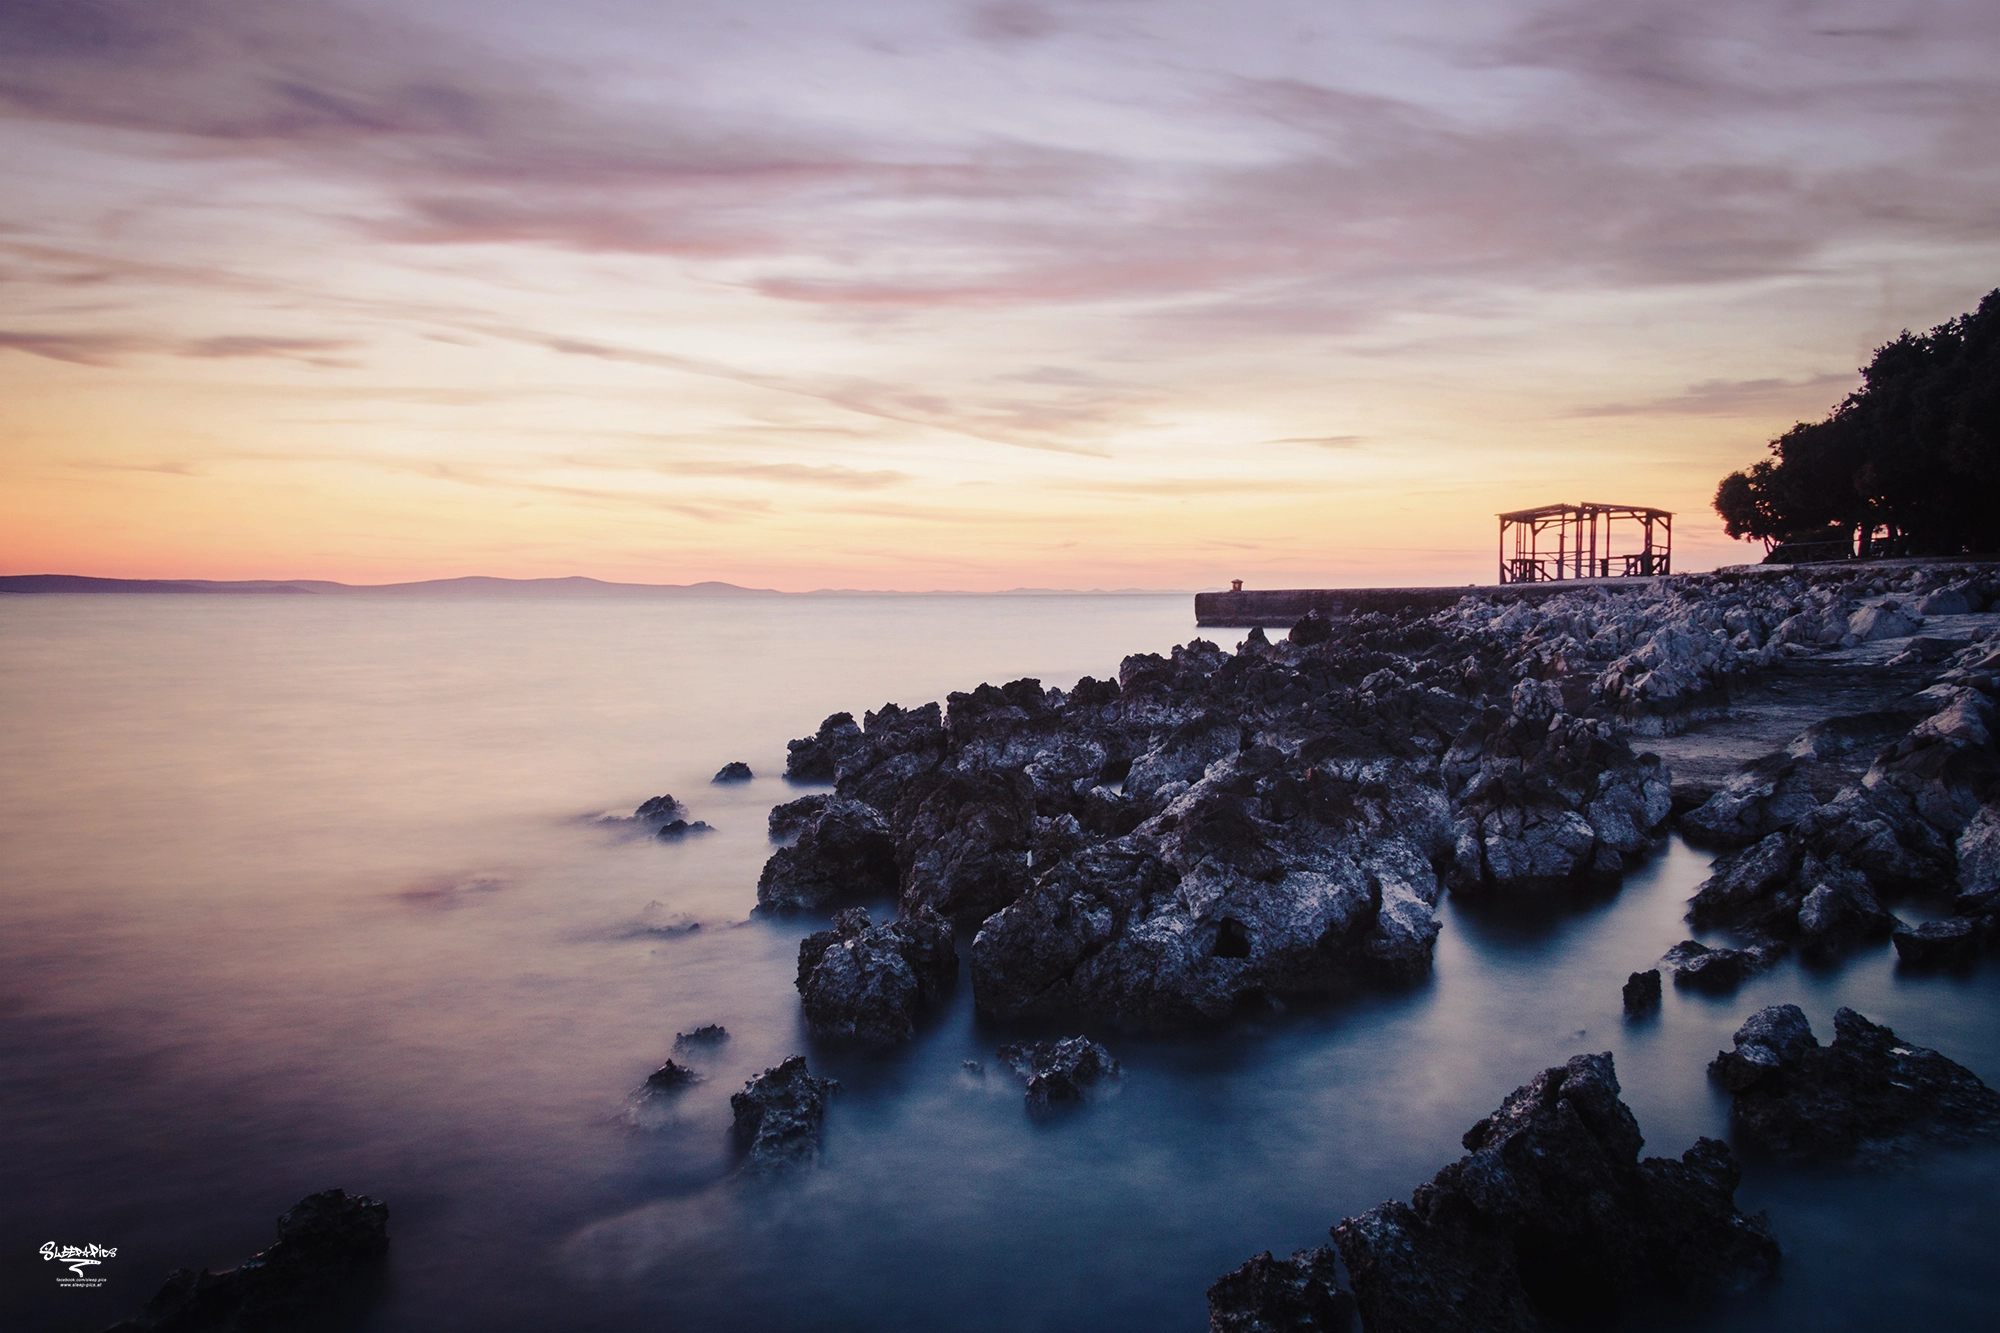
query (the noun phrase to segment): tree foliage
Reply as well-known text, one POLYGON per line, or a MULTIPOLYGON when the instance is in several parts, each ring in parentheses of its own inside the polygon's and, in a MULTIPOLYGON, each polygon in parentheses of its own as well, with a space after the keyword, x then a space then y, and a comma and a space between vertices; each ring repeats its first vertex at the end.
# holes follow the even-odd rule
POLYGON ((1770 444, 1772 457, 1722 479, 1713 502, 1729 536, 1776 542, 1832 538, 1861 543, 1859 553, 1949 554, 2000 550, 2000 289, 1994 290, 1974 310, 1918 336, 1907 331, 1880 348, 1862 371, 1863 383, 1822 421, 1798 424, 1770 444))

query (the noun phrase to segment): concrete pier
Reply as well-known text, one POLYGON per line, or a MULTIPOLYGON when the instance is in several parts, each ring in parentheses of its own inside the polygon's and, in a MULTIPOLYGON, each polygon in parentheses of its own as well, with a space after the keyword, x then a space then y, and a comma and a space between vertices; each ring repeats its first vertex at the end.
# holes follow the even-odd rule
POLYGON ((1427 613, 1455 605, 1462 597, 1473 596, 1496 603, 1537 602, 1561 593, 1601 587, 1614 591, 1650 591, 1660 580, 1652 578, 1611 578, 1447 587, 1261 590, 1206 592, 1194 596, 1197 625, 1219 627, 1292 626, 1311 609, 1331 617, 1377 612, 1414 610, 1427 613))

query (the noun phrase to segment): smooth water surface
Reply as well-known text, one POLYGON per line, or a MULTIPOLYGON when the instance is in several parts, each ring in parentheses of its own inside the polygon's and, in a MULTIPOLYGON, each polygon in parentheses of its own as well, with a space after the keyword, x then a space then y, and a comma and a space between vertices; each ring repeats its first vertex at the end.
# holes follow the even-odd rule
MULTIPOLYGON (((650 602, 105 597, 0 599, 0 1327, 96 1329, 133 1312, 175 1266, 230 1266, 269 1242, 272 1217, 307 1192, 338 1185, 391 1203, 392 1261, 382 1285, 343 1326, 380 1330, 729 1329, 1201 1330, 1206 1285, 1256 1251, 1316 1244, 1336 1219, 1410 1190, 1460 1153, 1459 1134, 1539 1069, 1579 1051, 1610 1049, 1652 1151, 1676 1153, 1728 1121, 1703 1068, 1743 1016, 1767 1002, 1800 1002, 1824 1037, 1843 1003, 1994 1078, 2000 1074, 2000 974, 1902 976, 1886 946, 1826 972, 1787 963, 1725 1001, 1669 993, 1659 1019, 1627 1025, 1619 986, 1686 933, 1679 917, 1710 858, 1673 842, 1602 900, 1532 908, 1446 903, 1434 978, 1410 991, 1267 1017, 1197 1039, 1146 1042, 1100 1032, 1126 1066, 1123 1087, 1079 1114, 1035 1122, 992 1050, 1022 1034, 975 1019, 967 985, 910 1048, 875 1058, 807 1042, 792 983, 797 939, 819 922, 752 917, 767 809, 801 790, 781 781, 785 743, 826 716, 1032 675, 1062 687, 1193 635, 1186 597, 850 597, 650 602), (796 1051, 842 1081, 818 1169, 769 1186, 733 1176, 727 1098, 746 1078, 796 1051), (633 1095, 679 1032, 714 1021, 734 1036, 701 1064, 708 1081, 669 1101, 633 1095), (717 832, 668 845, 595 817, 675 793, 717 832), (61 1290, 34 1251, 43 1241, 118 1246, 100 1291, 61 1290), (760 774, 740 787, 707 781, 735 758, 760 774)), ((1703 1311, 1634 1312, 1647 1326, 1803 1330, 1978 1326, 2000 1289, 2000 1153, 1958 1151, 1875 1172, 1751 1166, 1740 1199, 1770 1210, 1788 1255, 1782 1281, 1703 1311)))

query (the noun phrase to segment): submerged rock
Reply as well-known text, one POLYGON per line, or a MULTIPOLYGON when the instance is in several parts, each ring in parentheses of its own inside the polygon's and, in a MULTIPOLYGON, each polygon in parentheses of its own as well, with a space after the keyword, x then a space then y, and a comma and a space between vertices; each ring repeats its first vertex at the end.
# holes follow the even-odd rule
POLYGON ((1339 1286, 1336 1255, 1329 1247, 1297 1251, 1288 1259, 1277 1259, 1267 1250, 1215 1282, 1207 1292, 1210 1333, 1350 1333, 1355 1309, 1352 1295, 1339 1286))
POLYGON ((1845 1007, 1836 1011, 1834 1044, 1821 1048, 1803 1012, 1795 1005, 1771 1006, 1751 1016, 1734 1035, 1734 1050, 1717 1053, 1709 1072, 1733 1097, 1733 1124, 1739 1141, 1778 1155, 1802 1158, 1832 1158, 1906 1150, 1919 1142, 1957 1143, 2000 1135, 2000 1096, 1970 1072, 1937 1052, 1905 1043, 1892 1031, 1845 1007))
POLYGON ((1659 1297, 1734 1290, 1766 1277, 1776 1269, 1780 1251, 1764 1215, 1745 1216, 1732 1200, 1740 1172, 1726 1145, 1703 1137, 1679 1159, 1639 1158, 1642 1136, 1619 1092, 1611 1055, 1580 1055, 1539 1075, 1464 1135, 1468 1154, 1416 1191, 1411 1203, 1388 1202, 1333 1227, 1333 1241, 1348 1270, 1364 1328, 1371 1333, 1494 1333, 1543 1329, 1551 1322, 1599 1321, 1659 1297))
POLYGON ((647 800, 634 811, 634 819, 645 822, 661 823, 684 818, 685 808, 673 795, 661 795, 647 800))
POLYGON ((677 1033, 674 1042, 674 1049, 685 1050, 693 1048, 712 1048, 729 1039, 729 1034, 725 1028, 718 1024, 708 1024, 696 1028, 689 1032, 677 1033))
POLYGON ((658 830, 656 836, 664 840, 679 840, 688 836, 713 831, 712 826, 704 821, 695 821, 691 823, 680 819, 676 819, 661 826, 658 830))
POLYGON ((1026 1084, 1025 1100, 1032 1110, 1047 1110, 1057 1104, 1082 1102, 1090 1089, 1105 1081, 1121 1077, 1120 1066, 1103 1045, 1080 1036, 1058 1040, 1002 1046, 997 1054, 1026 1084))
POLYGON ((740 761, 732 761, 721 768, 712 779, 712 783, 722 784, 747 781, 751 780, 755 775, 747 764, 740 761))
POLYGON ((883 925, 871 925, 865 909, 853 908, 839 913, 831 930, 814 933, 800 943, 797 984, 809 1030, 820 1039, 849 1040, 871 1045, 889 1045, 910 1039, 920 1011, 937 1003, 957 978, 958 962, 950 923, 928 908, 883 925))
POLYGON ((702 1081, 701 1075, 669 1058, 660 1068, 648 1076, 645 1087, 650 1093, 671 1093, 702 1081))
POLYGON ((828 1098, 839 1089, 837 1081, 810 1075, 805 1057, 796 1054, 748 1081, 743 1090, 731 1095, 734 1138, 745 1156, 745 1168, 755 1172, 771 1171, 812 1162, 821 1148, 822 1127, 828 1098))
POLYGON ((388 1207, 378 1200, 333 1189, 307 1196, 277 1220, 277 1239, 272 1245, 237 1268, 220 1272, 177 1270, 137 1317, 114 1325, 108 1333, 235 1333, 284 1328, 321 1308, 388 1251, 388 1207))
POLYGON ((1638 1017, 1657 1012, 1662 1005, 1662 981, 1660 971, 1656 968, 1632 973, 1623 988, 1622 996, 1624 1012, 1630 1017, 1638 1017))

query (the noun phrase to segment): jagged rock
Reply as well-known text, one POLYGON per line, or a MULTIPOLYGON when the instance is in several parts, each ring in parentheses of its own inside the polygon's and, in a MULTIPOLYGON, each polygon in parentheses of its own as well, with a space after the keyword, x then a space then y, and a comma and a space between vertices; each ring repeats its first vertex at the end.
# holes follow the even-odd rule
POLYGON ((676 841, 692 835, 713 831, 712 826, 704 821, 689 822, 681 819, 676 819, 663 825, 657 831, 655 836, 663 840, 676 841))
POLYGON ((1041 876, 1015 903, 985 921, 970 950, 974 993, 981 1011, 1002 1016, 1083 1014, 1127 1028, 1162 1028, 1224 1018, 1241 1002, 1261 995, 1336 993, 1364 980, 1400 980, 1424 974, 1438 929, 1433 910, 1441 889, 1429 859, 1449 849, 1449 818, 1441 791, 1419 785, 1365 791, 1356 783, 1313 815, 1310 784, 1293 791, 1275 751, 1264 749, 1233 756, 1129 837, 1085 848, 1041 876), (1290 801, 1300 807, 1281 823, 1290 801))
POLYGON ((805 818, 794 845, 777 849, 765 863, 758 885, 758 907, 765 910, 814 910, 840 899, 892 896, 897 884, 895 845, 887 819, 875 808, 858 801, 825 797, 815 813, 805 818))
POLYGON ((912 710, 886 703, 880 711, 864 713, 861 747, 842 758, 837 770, 837 793, 845 798, 864 802, 885 813, 895 809, 909 783, 934 770, 940 765, 947 743, 940 707, 934 702, 912 710))
POLYGON ((739 761, 733 761, 724 765, 710 781, 720 784, 748 781, 752 779, 754 775, 748 764, 739 761))
POLYGON ((1837 862, 1830 867, 1808 856, 1797 874, 1797 883, 1806 890, 1797 910, 1797 922, 1802 941, 1808 949, 1823 951, 1836 950, 1889 936, 1897 920, 1878 903, 1866 876, 1837 862))
POLYGON ((1735 1132, 1740 1141, 1778 1155, 1816 1158, 1903 1151, 1920 1142, 1958 1143, 2000 1134, 2000 1097, 1973 1074, 1935 1051, 1902 1042, 1894 1032, 1845 1007, 1836 1011, 1834 1044, 1820 1047, 1801 1009, 1788 1005, 1770 1007, 1749 1018, 1734 1036, 1734 1050, 1717 1053, 1710 1074, 1732 1094, 1735 1132))
POLYGON ((711 1048, 729 1039, 729 1034, 725 1028, 717 1024, 706 1024, 689 1032, 677 1033, 674 1042, 674 1049, 683 1050, 697 1048, 711 1048))
POLYGON ((829 716, 819 727, 814 737, 789 741, 786 777, 792 781, 835 783, 843 762, 852 767, 868 748, 862 732, 850 712, 840 712, 829 716))
POLYGON ((220 1272, 177 1270, 137 1317, 114 1325, 108 1333, 234 1333, 283 1328, 320 1309, 347 1284, 387 1253, 388 1207, 378 1200, 333 1189, 307 1196, 277 1220, 277 1241, 238 1268, 220 1272))
POLYGON ((1672 947, 1662 959, 1673 971, 1675 985, 1713 994, 1726 994, 1734 991, 1750 976, 1775 964, 1783 954, 1782 946, 1763 944, 1747 949, 1711 948, 1693 940, 1686 940, 1672 947))
POLYGON ((886 1046, 911 1038, 919 1011, 937 1002, 956 979, 958 962, 949 921, 927 909, 875 927, 863 909, 852 908, 837 915, 833 929, 809 936, 800 946, 797 983, 809 1029, 817 1038, 886 1046))
POLYGON ((1034 877, 1028 862, 1035 830, 1036 806, 1033 782, 1021 771, 934 772, 910 783, 890 820, 897 832, 897 859, 903 870, 903 909, 929 908, 968 924, 979 922, 1013 901, 1034 877))
MULTIPOLYGON (((1224 1018, 1238 1005, 1424 976, 1437 934, 1434 906, 1443 888, 1500 895, 1613 882, 1676 808, 1672 777, 1655 757, 1632 752, 1629 733, 1672 731, 1726 703, 1732 681, 1847 639, 1857 591, 1845 573, 1780 572, 1687 576, 1627 587, 1563 590, 1533 605, 1465 599, 1445 610, 1314 617, 1280 643, 1249 635, 1235 656, 1205 639, 1123 660, 1115 682, 1083 678, 1067 694, 1030 678, 949 695, 948 705, 835 716, 792 747, 793 769, 880 813, 897 862, 863 897, 895 890, 905 913, 928 905, 979 931, 971 950, 975 997, 988 1014, 1073 1015, 1126 1026, 1169 1027, 1224 1018)), ((1750 780, 1713 831, 1723 840, 1762 840, 1722 864, 1695 904, 1695 920, 1818 949, 1841 948, 1879 933, 1888 919, 1859 894, 1859 874, 1878 909, 1898 895, 1933 892, 1953 874, 1952 846, 1996 777, 1978 705, 1940 696, 1915 702, 1896 753, 1871 767, 1866 725, 1811 730, 1750 780)), ((773 858, 760 898, 835 903, 841 891, 787 857, 773 858)), ((774 818, 774 836, 810 844, 810 811, 774 818)), ((1940 566, 1933 588, 1968 576, 1940 566)))
POLYGON ((1848 631, 1859 643, 1912 636, 1922 622, 1907 615, 1891 600, 1876 605, 1863 607, 1849 618, 1848 631))
POLYGON ((1031 1110, 1046 1111, 1056 1104, 1081 1102, 1098 1083, 1122 1076, 1118 1063, 1101 1044, 1080 1036, 1058 1040, 1002 1046, 997 1054, 1026 1084, 1025 1099, 1031 1110))
POLYGON ((1779 1249, 1764 1215, 1744 1216, 1732 1201, 1740 1173, 1726 1145, 1704 1137, 1679 1159, 1638 1159, 1643 1140, 1631 1112, 1621 1101, 1611 1055, 1580 1055, 1539 1075, 1464 1135, 1469 1155, 1443 1170, 1407 1204, 1392 1201, 1334 1226, 1332 1239, 1347 1267, 1364 1328, 1373 1333, 1489 1333, 1546 1328, 1551 1322, 1597 1322, 1658 1297, 1738 1289, 1772 1273, 1779 1249))
POLYGON ((686 810, 681 803, 671 795, 661 795, 647 800, 634 811, 634 819, 645 822, 662 823, 683 818, 686 810))
POLYGON ((1926 969, 1963 966, 1977 959, 2000 934, 2000 921, 1991 915, 1949 917, 1911 925, 1898 924, 1891 937, 1900 960, 1911 968, 1926 969))
POLYGON ((1946 588, 1915 599, 1912 603, 1912 609, 1922 617, 1957 615, 1972 613, 1976 609, 1964 591, 1957 588, 1946 588))
POLYGON ((646 1079, 646 1087, 650 1092, 661 1093, 677 1091, 700 1081, 701 1077, 697 1072, 677 1063, 670 1058, 646 1079))
POLYGON ((774 806, 767 816, 768 835, 772 841, 781 842, 795 837, 819 817, 833 798, 824 794, 814 794, 774 806))
POLYGON ((1747 846, 1791 827, 1845 787, 1849 775, 1840 769, 1787 755, 1772 755, 1736 775, 1697 808, 1681 816, 1679 825, 1691 840, 1731 847, 1747 846))
POLYGON ((1957 904, 1959 911, 1990 912, 2000 909, 2000 803, 1987 803, 1966 825, 1955 844, 1959 893, 1957 904))
POLYGON ((1331 620, 1315 608, 1309 611, 1293 625, 1287 636, 1288 642, 1301 646, 1310 646, 1328 641, 1334 634, 1331 620))
POLYGON ((796 1054, 748 1081, 743 1090, 731 1096, 734 1136, 750 1171, 770 1171, 813 1161, 820 1151, 822 1127, 828 1098, 840 1088, 837 1081, 810 1075, 805 1057, 796 1054))
POLYGON ((1246 1261, 1240 1268, 1216 1281, 1207 1292, 1211 1333, 1349 1333, 1353 1326, 1354 1306, 1352 1296, 1340 1287, 1335 1253, 1327 1246, 1295 1252, 1289 1259, 1279 1260, 1267 1251, 1246 1261))
POLYGON ((1629 1016, 1636 1017, 1647 1015, 1658 1011, 1662 1002, 1662 983, 1660 971, 1656 968, 1632 973, 1623 988, 1622 996, 1624 1012, 1629 1016))

